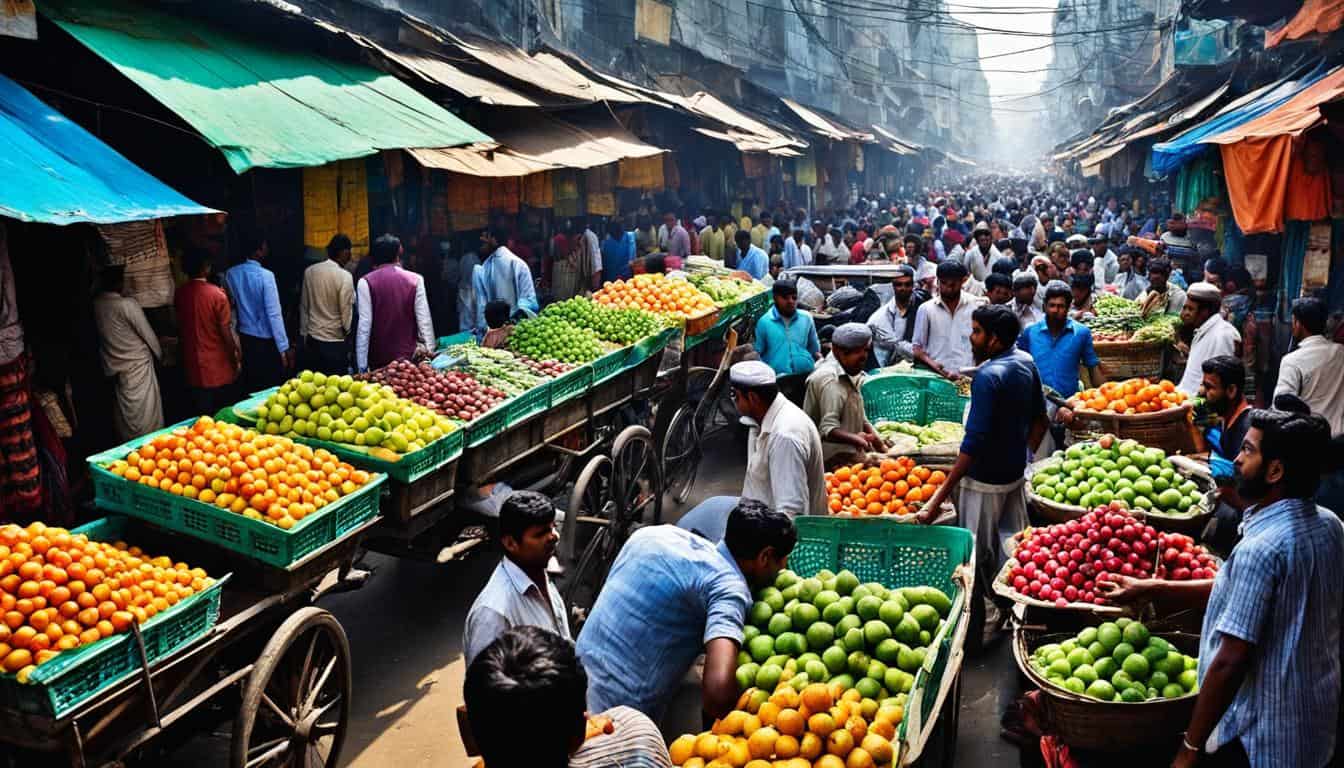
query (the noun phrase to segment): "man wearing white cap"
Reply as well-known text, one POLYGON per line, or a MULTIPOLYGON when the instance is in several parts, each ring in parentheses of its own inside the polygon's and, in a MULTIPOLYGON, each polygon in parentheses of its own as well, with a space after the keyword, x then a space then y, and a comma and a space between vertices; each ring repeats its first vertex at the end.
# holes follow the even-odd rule
POLYGON ((1241 336, 1234 326, 1221 316, 1221 291, 1215 286, 1206 282, 1196 282, 1186 290, 1185 301, 1180 313, 1181 322, 1188 329, 1193 329, 1194 333, 1188 354, 1185 368, 1177 388, 1189 396, 1198 396, 1202 382, 1204 361, 1220 355, 1236 355, 1236 347, 1241 341, 1241 336))
POLYGON ((853 322, 841 325, 833 331, 831 353, 819 364, 807 380, 803 411, 816 424, 822 440, 825 460, 841 454, 886 451, 886 446, 866 417, 861 389, 873 332, 866 324, 853 322))
MULTIPOLYGON (((730 386, 737 409, 749 427, 747 467, 741 497, 757 500, 792 517, 809 514, 824 515, 827 511, 827 503, 822 441, 816 427, 804 412, 778 393, 775 370, 757 359, 734 364, 730 369, 730 386)), ((696 531, 714 541, 722 538, 728 514, 738 502, 738 496, 710 497, 680 519, 678 526, 696 531)))

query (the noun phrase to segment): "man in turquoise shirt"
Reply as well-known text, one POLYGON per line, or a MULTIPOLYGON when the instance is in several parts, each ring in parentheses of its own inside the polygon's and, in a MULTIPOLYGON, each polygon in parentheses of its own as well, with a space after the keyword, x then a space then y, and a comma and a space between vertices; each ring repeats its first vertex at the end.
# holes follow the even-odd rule
POLYGON ((780 390, 792 401, 798 401, 807 376, 814 370, 816 362, 820 357, 820 344, 813 320, 809 313, 797 308, 798 298, 796 282, 792 280, 779 280, 774 283, 772 289, 774 307, 757 321, 755 332, 755 348, 762 360, 774 370, 779 380, 780 390))

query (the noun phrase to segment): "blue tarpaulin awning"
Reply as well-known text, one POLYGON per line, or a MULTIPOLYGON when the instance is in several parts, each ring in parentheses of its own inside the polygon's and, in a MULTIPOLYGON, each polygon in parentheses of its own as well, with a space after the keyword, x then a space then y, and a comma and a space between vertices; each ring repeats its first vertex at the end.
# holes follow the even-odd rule
POLYGON ((217 213, 212 209, 195 203, 158 180, 13 81, 0 74, 0 158, 0 215, 22 220, 62 225, 74 223, 111 223, 192 214, 217 213))
POLYGON ((1206 121, 1193 127, 1168 141, 1154 144, 1151 151, 1152 176, 1156 178, 1167 176, 1205 150, 1207 139, 1243 124, 1271 111, 1326 75, 1323 67, 1317 67, 1299 78, 1289 77, 1233 102, 1206 121))

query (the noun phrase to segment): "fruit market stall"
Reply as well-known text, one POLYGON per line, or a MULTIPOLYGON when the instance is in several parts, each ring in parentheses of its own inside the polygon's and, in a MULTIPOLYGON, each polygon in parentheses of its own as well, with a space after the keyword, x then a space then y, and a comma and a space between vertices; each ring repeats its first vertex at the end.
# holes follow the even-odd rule
POLYGON ((1192 436, 1193 411, 1189 398, 1170 381, 1146 378, 1132 378, 1122 382, 1109 381, 1099 387, 1083 390, 1067 400, 1067 406, 1075 413, 1069 428, 1075 439, 1083 440, 1109 433, 1121 438, 1132 438, 1146 446, 1160 448, 1170 453, 1190 450, 1195 445, 1192 436))
POLYGON ((1176 330, 1179 326, 1179 316, 1161 314, 1148 318, 1142 316, 1137 303, 1115 295, 1103 293, 1095 301, 1093 314, 1083 318, 1082 323, 1091 329, 1096 352, 1109 378, 1118 379, 1159 375, 1163 369, 1167 350, 1176 341, 1176 330))
POLYGON ((956 711, 962 650, 967 624, 965 606, 971 588, 973 549, 969 533, 959 529, 904 526, 889 520, 850 520, 810 517, 798 518, 799 540, 790 559, 793 569, 780 572, 775 584, 760 591, 751 609, 737 675, 742 694, 736 709, 703 734, 681 736, 670 747, 674 764, 682 767, 707 754, 744 753, 749 760, 803 759, 810 765, 909 765, 929 751, 932 765, 956 741, 955 720, 944 713, 956 711))
POLYGON ((352 567, 362 535, 375 523, 384 476, 355 468, 329 453, 285 438, 202 417, 143 437, 90 458, 97 508, 108 516, 72 531, 35 524, 0 526, 0 546, 8 555, 0 582, 0 605, 6 607, 0 645, 0 740, 21 765, 41 752, 64 751, 71 765, 116 763, 137 754, 177 724, 234 719, 230 766, 250 765, 262 756, 335 766, 344 740, 350 697, 350 658, 344 632, 333 616, 313 604, 323 595, 359 587, 365 575, 352 567))

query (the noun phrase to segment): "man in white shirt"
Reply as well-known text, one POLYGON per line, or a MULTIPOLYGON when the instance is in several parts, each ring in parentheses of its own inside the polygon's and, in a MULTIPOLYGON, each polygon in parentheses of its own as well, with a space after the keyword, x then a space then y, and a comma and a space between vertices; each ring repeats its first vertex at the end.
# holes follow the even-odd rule
POLYGON ((968 248, 960 254, 960 258, 967 268, 972 278, 978 283, 983 283, 986 277, 991 271, 992 265, 1001 257, 1001 253, 993 243, 990 227, 985 221, 976 224, 972 234, 972 242, 968 248))
MULTIPOLYGON (((772 509, 793 516, 810 514, 821 515, 828 514, 822 441, 816 426, 803 410, 778 393, 776 372, 758 359, 734 364, 730 370, 730 384, 738 411, 751 427, 748 442, 748 459, 741 497, 762 502, 772 509)), ((737 496, 710 497, 681 518, 677 526, 696 531, 713 542, 722 538, 728 515, 739 500, 737 496)))
POLYGON ((349 366, 348 336, 352 326, 355 292, 353 277, 346 267, 351 258, 352 246, 350 239, 344 234, 336 234, 327 245, 328 258, 310 266, 304 272, 299 315, 299 333, 307 359, 306 366, 330 375, 339 375, 347 373, 349 366))
POLYGON ((986 301, 961 289, 969 273, 962 262, 948 260, 939 264, 936 271, 938 294, 920 306, 917 312, 913 340, 914 359, 945 378, 955 380, 963 376, 963 369, 971 368, 975 363, 970 341, 972 312, 986 301))
POLYGON ((811 265, 813 261, 813 251, 805 242, 806 231, 802 229, 794 229, 785 240, 785 247, 783 253, 783 264, 785 269, 806 265, 811 265))
POLYGON ((594 231, 591 220, 586 220, 583 235, 588 261, 587 274, 593 275, 592 288, 596 292, 601 286, 602 279, 601 274, 603 267, 600 249, 600 239, 594 231))
POLYGON ((1190 285, 1180 315, 1183 326, 1194 330, 1185 368, 1177 388, 1191 397, 1198 396, 1202 382, 1204 361, 1215 356, 1236 354, 1236 346, 1241 340, 1240 334, 1231 324, 1221 317, 1221 291, 1210 283, 1199 282, 1190 285))
POLYGON ((915 270, 909 264, 902 264, 892 282, 893 298, 884 303, 868 318, 867 323, 873 334, 873 349, 878 365, 884 367, 903 360, 914 360, 913 339, 914 323, 918 308, 929 297, 921 291, 918 297, 915 296, 915 270))
POLYGON ((499 540, 504 556, 471 606, 464 627, 464 659, 468 665, 499 636, 516 627, 528 625, 540 627, 571 640, 567 613, 560 593, 547 575, 546 568, 557 547, 558 537, 554 527, 555 507, 544 494, 528 491, 514 491, 501 506, 499 516, 499 540))
POLYGON ((1024 329, 1045 318, 1043 311, 1037 307, 1035 302, 1038 289, 1038 282, 1034 272, 1016 272, 1012 281, 1013 300, 1008 304, 1024 329))
POLYGON ((1087 242, 1094 256, 1093 269, 1094 278, 1098 286, 1114 284, 1119 270, 1119 263, 1117 255, 1111 250, 1105 237, 1101 235, 1092 235, 1087 242))
POLYGON ((1299 346, 1283 357, 1274 394, 1294 394, 1308 404, 1313 413, 1321 415, 1329 422, 1332 438, 1344 434, 1344 345, 1337 344, 1324 335, 1328 311, 1324 302, 1315 297, 1305 297, 1295 301, 1292 307, 1292 333, 1299 346))
POLYGON ((115 377, 113 419, 114 428, 121 439, 127 440, 162 428, 164 424, 163 408, 154 364, 162 355, 160 344, 141 307, 135 300, 124 295, 124 266, 110 265, 103 268, 100 280, 102 291, 93 299, 93 313, 99 336, 102 368, 109 377, 115 377))

